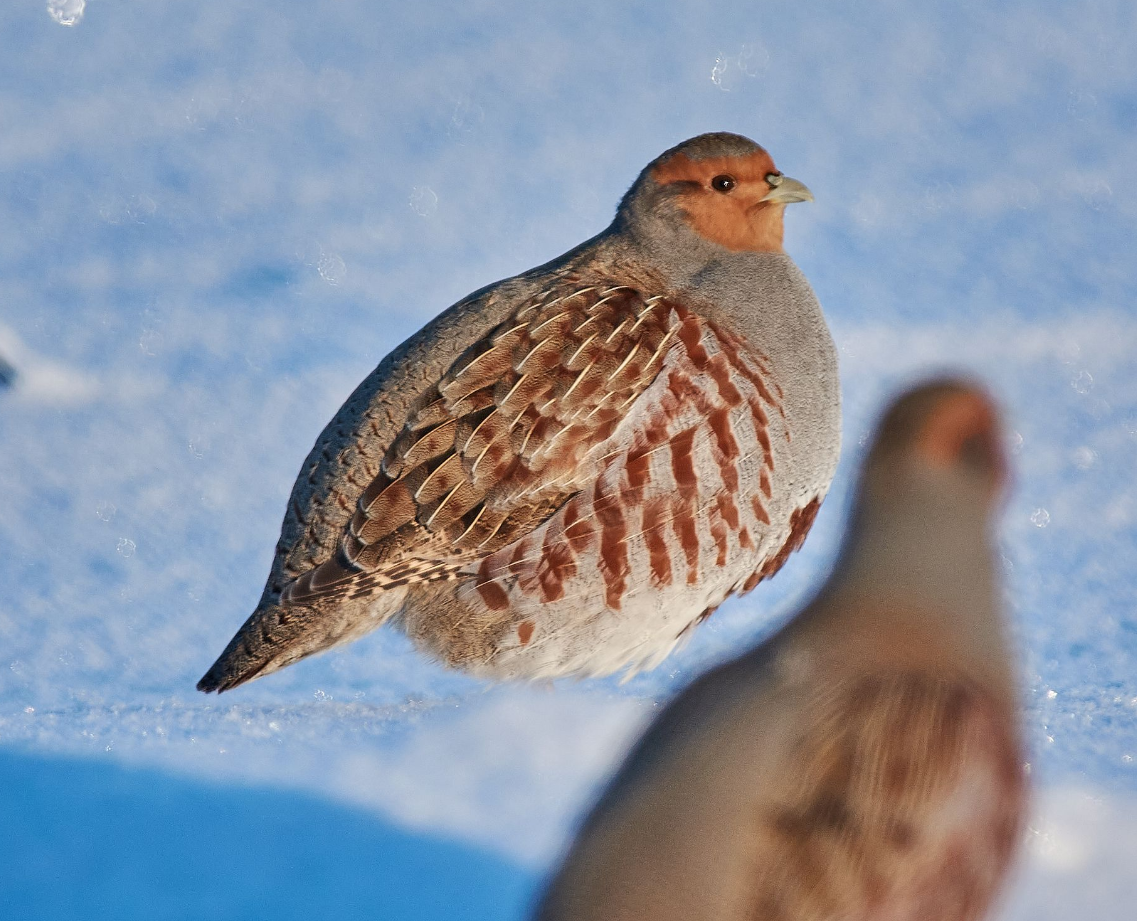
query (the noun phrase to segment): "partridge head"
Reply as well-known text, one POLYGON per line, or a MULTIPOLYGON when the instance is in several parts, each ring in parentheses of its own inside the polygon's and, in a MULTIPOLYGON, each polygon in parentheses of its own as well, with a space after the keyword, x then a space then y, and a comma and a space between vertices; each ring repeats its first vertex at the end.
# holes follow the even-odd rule
POLYGON ((696 680, 653 722, 587 820, 536 912, 541 921, 679 921, 828 921, 879 918, 895 921, 972 921, 985 915, 1011 865, 1023 828, 1026 798, 1013 666, 999 604, 991 532, 1005 471, 995 410, 983 391, 953 379, 916 388, 888 411, 866 463, 843 552, 831 578, 812 602, 767 642, 696 680))
POLYGON ((781 174, 764 148, 736 134, 710 134, 687 141, 650 163, 625 195, 611 227, 552 262, 480 290, 447 310, 391 353, 351 396, 317 441, 293 487, 270 575, 258 607, 199 684, 199 689, 222 691, 391 622, 427 652, 451 666, 495 679, 598 675, 657 664, 718 603, 772 575, 804 538, 833 475, 839 447, 839 395, 834 346, 812 289, 781 247, 785 204, 811 198, 804 185, 781 174))
MULTIPOLYGON (((626 231, 658 247, 678 235, 686 249, 691 249, 690 235, 732 252, 783 252, 785 205, 814 199, 804 184, 779 172, 768 152, 746 139, 731 135, 715 134, 693 139, 659 158, 643 172, 623 200, 618 218, 626 231)), ((706 260, 709 249, 701 245, 684 257, 695 261, 706 260)))

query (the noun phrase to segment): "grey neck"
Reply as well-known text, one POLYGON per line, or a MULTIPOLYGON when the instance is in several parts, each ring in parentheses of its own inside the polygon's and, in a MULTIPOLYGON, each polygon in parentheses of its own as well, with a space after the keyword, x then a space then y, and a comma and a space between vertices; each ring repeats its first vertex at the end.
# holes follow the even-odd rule
MULTIPOLYGON (((964 659, 991 676, 1007 677, 1008 646, 1001 618, 1000 592, 996 570, 996 553, 989 530, 985 501, 979 496, 966 495, 961 501, 959 488, 922 484, 917 495, 900 485, 893 494, 863 504, 854 511, 843 551, 828 586, 832 597, 839 599, 866 599, 903 612, 903 616, 927 620, 926 626, 947 639, 964 659)), ((842 610, 855 610, 859 605, 837 602, 829 616, 840 617, 842 610)))
POLYGON ((620 241, 622 246, 629 248, 646 264, 653 266, 673 289, 682 290, 690 288, 695 277, 722 258, 734 255, 721 246, 706 239, 692 231, 676 205, 668 200, 661 199, 651 210, 637 208, 635 212, 619 212, 608 232, 620 241))

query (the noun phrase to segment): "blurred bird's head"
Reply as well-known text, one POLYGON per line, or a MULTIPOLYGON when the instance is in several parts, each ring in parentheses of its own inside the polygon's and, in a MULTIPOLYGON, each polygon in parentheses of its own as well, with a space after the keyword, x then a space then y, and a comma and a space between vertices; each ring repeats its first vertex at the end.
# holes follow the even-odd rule
POLYGON ((884 415, 868 457, 863 480, 863 501, 886 503, 901 501, 908 503, 938 496, 959 508, 974 507, 989 516, 1007 484, 1008 471, 998 410, 983 389, 960 379, 941 379, 916 387, 899 398, 884 415))

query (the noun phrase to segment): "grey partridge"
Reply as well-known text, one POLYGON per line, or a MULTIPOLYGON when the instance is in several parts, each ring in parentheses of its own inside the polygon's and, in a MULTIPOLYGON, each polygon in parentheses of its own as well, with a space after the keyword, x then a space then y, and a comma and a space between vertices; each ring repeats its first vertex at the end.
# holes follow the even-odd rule
POLYGON ((767 642, 695 680, 650 726, 588 818, 536 913, 540 921, 814 921, 967 921, 983 917, 1011 863, 1023 829, 1026 798, 1014 672, 1000 608, 990 522, 1004 473, 998 425, 989 398, 969 385, 944 380, 909 392, 888 411, 867 460, 843 551, 832 575, 813 601, 767 642))
POLYGON ((197 686, 204 691, 223 691, 393 621, 421 648, 449 665, 491 678, 587 676, 652 666, 662 660, 688 630, 732 593, 745 592, 776 571, 803 540, 830 483, 839 454, 839 387, 834 346, 814 292, 782 247, 784 205, 813 198, 803 184, 780 173, 764 148, 741 136, 719 132, 687 140, 650 163, 627 192, 609 228, 552 262, 478 291, 447 310, 391 353, 351 396, 317 440, 294 485, 269 579, 257 608, 197 686))

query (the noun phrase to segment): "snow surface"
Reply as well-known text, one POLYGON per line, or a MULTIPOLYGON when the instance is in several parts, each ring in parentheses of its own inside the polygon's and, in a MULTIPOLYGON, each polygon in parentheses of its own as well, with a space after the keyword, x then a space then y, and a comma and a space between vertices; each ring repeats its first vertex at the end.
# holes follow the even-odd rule
POLYGON ((889 3, 706 2, 532 4, 517 0, 359 4, 340 0, 36 2, 0 6, 0 354, 19 375, 0 401, 0 916, 28 918, 254 918, 369 917, 519 919, 572 824, 657 703, 703 668, 760 638, 815 584, 834 554, 857 456, 882 401, 905 381, 942 368, 963 368, 987 380, 1007 408, 1017 481, 1004 513, 1003 566, 1019 639, 1038 800, 1027 860, 1003 917, 1129 919, 1137 899, 1137 275, 1136 271, 1137 7, 1128 0, 889 3), (316 434, 350 390, 392 346, 465 292, 553 257, 603 227, 641 165, 673 143, 704 130, 738 130, 768 145, 782 170, 810 184, 818 203, 789 211, 787 247, 816 286, 842 352, 847 456, 810 541, 776 581, 722 610, 661 668, 628 682, 488 687, 427 662, 387 631, 216 699, 192 687, 259 597, 291 482, 316 434))

